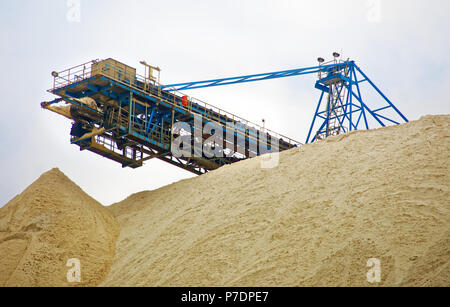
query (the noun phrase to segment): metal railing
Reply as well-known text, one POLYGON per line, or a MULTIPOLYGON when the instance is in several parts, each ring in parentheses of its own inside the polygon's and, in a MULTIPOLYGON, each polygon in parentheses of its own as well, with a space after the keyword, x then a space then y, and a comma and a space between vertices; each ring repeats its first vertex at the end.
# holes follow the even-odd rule
POLYGON ((330 73, 333 73, 344 70, 344 75, 348 76, 349 69, 350 59, 344 60, 340 60, 334 59, 327 62, 324 62, 319 65, 321 66, 325 66, 335 64, 343 64, 338 66, 330 68, 329 67, 324 69, 319 69, 318 74, 318 79, 321 80, 326 77, 328 77, 330 73))

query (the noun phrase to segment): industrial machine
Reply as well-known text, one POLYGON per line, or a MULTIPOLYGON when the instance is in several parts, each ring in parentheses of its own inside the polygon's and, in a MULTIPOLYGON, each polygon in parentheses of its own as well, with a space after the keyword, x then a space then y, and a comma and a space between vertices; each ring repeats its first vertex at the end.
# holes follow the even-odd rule
POLYGON ((340 54, 334 53, 334 58, 330 63, 319 57, 319 66, 245 76, 165 85, 160 83, 160 69, 144 62, 145 76, 137 75, 136 69, 113 59, 96 60, 59 72, 53 72, 53 87, 48 91, 58 97, 54 100, 41 103, 42 107, 73 120, 71 132, 71 143, 119 163, 124 167, 138 168, 149 159, 157 158, 197 174, 202 174, 228 164, 267 153, 282 151, 302 145, 301 143, 230 113, 182 93, 186 90, 296 76, 315 73, 319 75, 315 86, 321 93, 307 138, 306 143, 354 130, 370 128, 369 116, 378 127, 408 121, 405 117, 352 60, 339 60, 340 54), (361 82, 367 82, 383 99, 384 105, 372 109, 362 98, 360 86, 361 82), (392 112, 388 115, 382 113, 388 110, 392 112))

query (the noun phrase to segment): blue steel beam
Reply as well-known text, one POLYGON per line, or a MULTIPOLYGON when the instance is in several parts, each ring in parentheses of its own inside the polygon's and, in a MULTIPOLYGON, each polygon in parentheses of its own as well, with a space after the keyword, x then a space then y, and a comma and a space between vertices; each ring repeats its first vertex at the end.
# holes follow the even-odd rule
MULTIPOLYGON (((353 98, 354 95, 360 103, 361 99, 362 101, 361 93, 358 80, 354 67, 352 67, 353 74, 354 78, 355 78, 357 91, 360 99, 357 98, 353 91, 351 93, 353 98)), ((369 127, 366 114, 363 105, 361 104, 362 111, 363 117, 367 131, 369 128, 369 127)))
POLYGON ((316 108, 315 115, 314 115, 312 123, 309 130, 307 138, 305 143, 307 144, 309 141, 311 134, 313 128, 315 123, 316 118, 318 115, 318 114, 323 97, 325 92, 323 90, 319 99, 319 101, 316 108))
POLYGON ((146 132, 149 133, 151 123, 152 123, 154 115, 155 114, 156 108, 153 108, 150 116, 148 120, 147 129, 146 127, 146 132))
POLYGON ((384 94, 367 76, 360 68, 356 66, 356 68, 365 79, 365 81, 369 82, 372 86, 385 100, 397 113, 397 114, 401 116, 402 119, 406 122, 408 122, 408 120, 399 110, 384 94))
POLYGON ((179 83, 161 86, 162 89, 166 89, 167 91, 180 90, 195 89, 209 87, 226 85, 250 82, 281 78, 289 77, 308 74, 316 73, 320 71, 327 72, 347 66, 354 65, 353 61, 348 62, 344 64, 344 63, 333 64, 318 66, 303 68, 280 71, 267 73, 248 75, 226 78, 214 79, 210 80, 189 82, 179 83))

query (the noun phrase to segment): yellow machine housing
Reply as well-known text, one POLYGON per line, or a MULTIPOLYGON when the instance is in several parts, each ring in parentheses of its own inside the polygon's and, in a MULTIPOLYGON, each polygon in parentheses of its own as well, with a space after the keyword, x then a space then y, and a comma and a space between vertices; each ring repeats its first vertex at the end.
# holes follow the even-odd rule
POLYGON ((130 66, 124 64, 109 57, 108 59, 96 62, 91 65, 91 77, 101 74, 129 84, 134 84, 136 79, 136 69, 130 66))

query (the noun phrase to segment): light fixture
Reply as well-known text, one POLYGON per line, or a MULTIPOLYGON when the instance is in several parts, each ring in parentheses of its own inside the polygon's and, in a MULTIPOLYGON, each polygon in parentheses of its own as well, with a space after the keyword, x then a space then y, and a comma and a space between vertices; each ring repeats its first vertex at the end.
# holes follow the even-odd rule
POLYGON ((54 71, 51 73, 52 76, 56 78, 57 77, 59 76, 58 72, 54 71))
POLYGON ((335 58, 340 57, 340 54, 336 52, 334 52, 333 55, 335 58))
POLYGON ((321 57, 320 57, 317 59, 319 63, 323 63, 325 60, 321 57))

